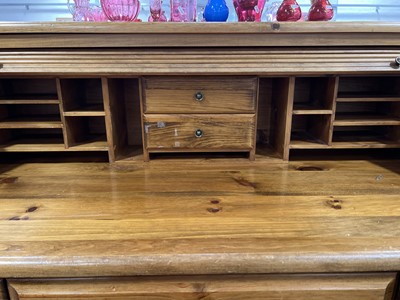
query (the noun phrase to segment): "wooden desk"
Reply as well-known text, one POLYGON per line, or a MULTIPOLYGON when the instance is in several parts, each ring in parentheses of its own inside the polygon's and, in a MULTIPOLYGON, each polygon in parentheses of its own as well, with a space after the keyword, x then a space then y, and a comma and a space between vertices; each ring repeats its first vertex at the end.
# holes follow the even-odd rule
POLYGON ((77 24, 39 23, 35 24, 0 24, 0 150, 3 162, 0 166, 0 273, 8 287, 1 297, 15 299, 201 299, 393 299, 397 296, 397 275, 400 270, 400 174, 398 150, 400 143, 400 111, 399 68, 395 60, 400 54, 400 25, 383 23, 265 24, 77 24), (247 149, 240 144, 232 149, 225 145, 226 131, 216 138, 199 142, 194 135, 187 136, 188 146, 156 151, 157 144, 149 151, 146 134, 147 117, 160 129, 168 128, 159 117, 172 123, 188 119, 224 127, 234 117, 241 120, 244 113, 248 121, 238 130, 245 133, 247 149), (171 88, 196 95, 198 91, 177 83, 176 77, 196 83, 211 81, 206 87, 222 99, 225 95, 210 84, 222 78, 240 80, 253 88, 247 93, 232 84, 223 90, 243 95, 241 111, 237 112, 234 99, 222 106, 217 101, 195 113, 177 105, 178 96, 171 96, 173 115, 170 106, 148 99, 146 82, 159 82, 165 84, 173 77, 171 88), (72 162, 69 153, 104 153, 110 162, 72 162), (33 160, 35 152, 58 152, 59 163, 52 157, 33 160), (290 159, 300 150, 309 150, 307 159, 290 159), (378 158, 365 156, 372 147, 382 150, 378 158), (210 155, 205 147, 211 141, 220 147, 210 155), (336 149, 347 149, 346 156, 336 156, 336 149), (145 105, 155 104, 156 111, 147 112, 145 105), (325 151, 323 158, 311 157, 319 150, 325 151), (358 156, 348 157, 354 148, 359 149, 358 156), (225 122, 216 122, 215 117, 224 118, 225 122))
POLYGON ((188 293, 194 297, 210 293, 221 293, 220 299, 232 299, 232 293, 238 293, 238 299, 247 299, 254 292, 254 299, 274 299, 277 293, 286 299, 322 299, 326 297, 349 299, 383 299, 386 289, 391 289, 400 266, 399 222, 400 164, 396 161, 298 161, 287 164, 278 159, 265 160, 259 156, 254 163, 246 159, 176 160, 154 160, 149 163, 120 163, 113 166, 106 163, 47 163, 2 165, 0 211, 0 273, 5 278, 32 278, 27 280, 11 279, 8 283, 25 299, 30 295, 81 295, 125 295, 150 294, 166 293, 171 299, 188 293), (39 280, 52 277, 67 278, 92 278, 84 281, 69 280, 63 281, 39 280), (147 277, 118 278, 114 276, 143 276, 147 277), (106 275, 114 278, 95 280, 106 275))

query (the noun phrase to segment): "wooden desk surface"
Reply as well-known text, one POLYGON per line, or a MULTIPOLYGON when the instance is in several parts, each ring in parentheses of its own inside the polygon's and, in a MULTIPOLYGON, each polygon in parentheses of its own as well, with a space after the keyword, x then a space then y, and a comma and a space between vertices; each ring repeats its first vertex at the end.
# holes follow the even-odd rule
POLYGON ((0 165, 0 277, 65 277, 88 276, 247 273, 272 273, 394 271, 400 270, 400 160, 380 161, 353 160, 331 161, 295 161, 287 164, 277 160, 257 157, 255 163, 242 159, 176 160, 154 160, 147 164, 139 162, 121 163, 110 165, 106 163, 28 163, 0 165))

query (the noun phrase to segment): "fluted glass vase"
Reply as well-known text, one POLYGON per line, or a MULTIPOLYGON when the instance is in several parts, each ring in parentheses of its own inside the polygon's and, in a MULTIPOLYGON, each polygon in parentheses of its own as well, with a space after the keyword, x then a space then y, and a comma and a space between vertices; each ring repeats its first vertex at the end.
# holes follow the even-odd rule
POLYGON ((140 4, 139 0, 101 0, 101 5, 104 13, 110 21, 134 21, 137 17, 139 13, 140 8, 140 4))

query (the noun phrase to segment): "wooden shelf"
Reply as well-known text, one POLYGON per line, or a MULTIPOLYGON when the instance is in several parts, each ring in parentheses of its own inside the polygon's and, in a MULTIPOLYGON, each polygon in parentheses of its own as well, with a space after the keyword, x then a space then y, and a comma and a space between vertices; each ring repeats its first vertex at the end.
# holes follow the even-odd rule
POLYGON ((393 125, 395 126, 400 125, 400 118, 394 116, 376 115, 364 115, 345 114, 341 115, 336 115, 333 125, 336 126, 389 126, 393 125))
POLYGON ((0 144, 0 152, 55 152, 66 151, 65 146, 61 138, 22 138, 20 139, 14 139, 4 144, 0 144))
POLYGON ((338 149, 349 149, 372 148, 400 148, 400 142, 396 142, 388 140, 383 139, 374 141, 372 140, 361 140, 361 139, 357 141, 353 141, 333 142, 331 148, 338 149))
POLYGON ((55 98, 53 99, 33 99, 35 100, 28 99, 24 99, 20 98, 22 99, 0 99, 0 105, 21 105, 26 104, 30 105, 49 104, 59 104, 60 102, 59 100, 55 98))
MULTIPOLYGON (((334 131, 333 136, 332 148, 342 149, 351 148, 395 148, 400 147, 400 141, 391 140, 386 136, 390 133, 386 130, 374 130, 371 126, 370 130, 365 129, 361 130, 341 131, 334 131)), ((378 127, 373 127, 376 129, 378 127)))
POLYGON ((71 112, 66 112, 65 111, 64 116, 71 117, 92 117, 101 116, 105 116, 105 112, 93 111, 75 111, 71 112))
POLYGON ((65 111, 64 112, 64 116, 72 117, 77 116, 75 117, 84 116, 89 116, 87 117, 94 116, 105 116, 105 112, 102 105, 100 104, 98 105, 90 105, 82 107, 77 108, 73 110, 65 111))
POLYGON ((58 116, 36 116, 32 117, 25 117, 9 118, 0 120, 0 129, 25 129, 30 128, 34 129, 55 128, 62 128, 63 126, 58 116))
POLYGON ((399 96, 391 95, 379 95, 363 94, 356 93, 352 94, 339 94, 337 97, 336 101, 339 102, 396 102, 400 101, 400 97, 399 96))
POLYGON ((66 149, 68 151, 108 151, 109 149, 108 144, 105 137, 101 136, 90 136, 92 137, 88 137, 85 141, 77 143, 74 145, 66 149))
POLYGON ((306 132, 295 131, 292 134, 291 140, 289 146, 290 149, 310 149, 329 148, 329 146, 322 141, 317 139, 310 134, 306 132))
POLYGON ((301 109, 295 108, 292 113, 294 114, 292 115, 332 115, 333 113, 333 111, 328 109, 301 109))
POLYGON ((60 138, 51 137, 27 138, 25 137, 13 139, 3 144, 0 144, 0 152, 53 152, 72 151, 70 152, 79 151, 108 151, 108 147, 107 142, 98 137, 93 137, 87 141, 75 146, 66 149, 61 135, 60 138))

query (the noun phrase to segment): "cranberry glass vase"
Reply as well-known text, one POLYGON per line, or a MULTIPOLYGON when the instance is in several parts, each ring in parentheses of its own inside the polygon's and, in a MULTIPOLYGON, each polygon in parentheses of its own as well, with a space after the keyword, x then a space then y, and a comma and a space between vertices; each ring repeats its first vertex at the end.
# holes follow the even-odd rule
POLYGON ((301 8, 300 7, 296 1, 297 0, 284 0, 278 9, 276 17, 277 21, 298 21, 302 16, 301 8))
POLYGON ((239 22, 260 22, 263 9, 265 4, 265 0, 233 0, 233 3, 238 19, 239 22))
POLYGON ((328 21, 332 19, 334 15, 334 11, 333 8, 328 0, 312 0, 312 5, 310 8, 308 15, 308 20, 311 21, 328 21))
POLYGON ((165 13, 162 9, 162 0, 151 0, 149 1, 150 7, 150 15, 148 19, 149 22, 166 22, 167 20, 165 13))
POLYGON ((134 21, 137 17, 139 13, 140 8, 140 4, 139 0, 101 0, 101 5, 104 13, 110 21, 134 21))

